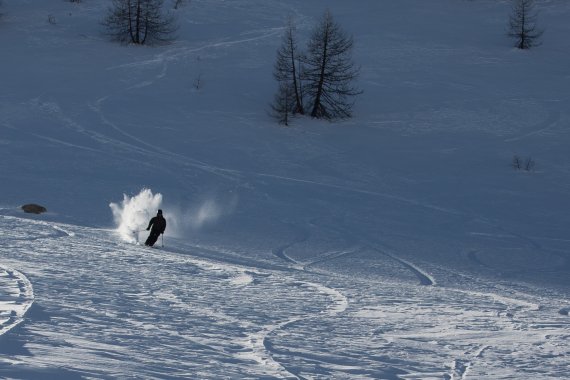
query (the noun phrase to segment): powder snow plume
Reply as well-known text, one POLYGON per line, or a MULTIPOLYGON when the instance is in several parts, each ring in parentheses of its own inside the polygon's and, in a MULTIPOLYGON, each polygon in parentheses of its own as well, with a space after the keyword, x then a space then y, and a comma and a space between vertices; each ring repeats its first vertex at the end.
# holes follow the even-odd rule
POLYGON ((196 200, 190 204, 182 206, 165 205, 162 210, 166 212, 167 226, 167 234, 171 236, 182 238, 187 238, 189 234, 194 234, 199 230, 209 225, 215 224, 222 218, 232 213, 237 206, 238 200, 236 196, 224 197, 217 197, 209 193, 207 197, 196 200))
POLYGON ((123 240, 133 243, 139 242, 142 238, 148 234, 145 230, 151 217, 155 216, 157 211, 161 207, 162 199, 162 195, 158 193, 154 195, 150 189, 143 189, 140 193, 132 197, 124 194, 123 200, 120 204, 116 203, 110 203, 109 206, 111 208, 115 222, 117 226, 117 231, 123 240))

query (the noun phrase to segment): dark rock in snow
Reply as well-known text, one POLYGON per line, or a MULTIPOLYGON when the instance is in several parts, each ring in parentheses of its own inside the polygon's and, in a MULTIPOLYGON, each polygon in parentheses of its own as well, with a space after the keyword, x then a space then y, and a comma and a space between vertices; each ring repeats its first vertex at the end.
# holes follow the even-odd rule
POLYGON ((47 211, 48 210, 44 207, 37 204, 28 204, 21 206, 22 210, 27 213, 41 214, 42 213, 47 211))

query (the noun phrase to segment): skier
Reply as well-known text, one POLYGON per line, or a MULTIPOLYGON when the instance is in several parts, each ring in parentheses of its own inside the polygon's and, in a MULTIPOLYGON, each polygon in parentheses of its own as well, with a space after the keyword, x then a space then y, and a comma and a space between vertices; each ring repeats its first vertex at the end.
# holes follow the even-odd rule
POLYGON ((159 209, 157 215, 151 219, 148 226, 146 230, 150 230, 152 225, 152 230, 145 243, 146 246, 153 246, 157 240, 160 234, 164 233, 166 226, 166 221, 162 214, 162 210, 159 209))

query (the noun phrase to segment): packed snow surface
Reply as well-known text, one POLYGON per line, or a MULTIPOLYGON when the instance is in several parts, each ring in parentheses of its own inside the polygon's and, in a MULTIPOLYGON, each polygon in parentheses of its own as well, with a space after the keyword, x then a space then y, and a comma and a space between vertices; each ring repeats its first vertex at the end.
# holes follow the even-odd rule
POLYGON ((106 40, 100 23, 111 1, 3 0, 0 6, 1 81, 0 113, 0 379, 543 379, 566 378, 570 372, 570 156, 570 41, 570 3, 562 0, 537 1, 540 24, 545 30, 541 46, 529 51, 514 50, 505 33, 510 3, 496 0, 326 0, 191 0, 175 11, 179 27, 174 43, 151 47, 122 46, 106 40), (276 87, 271 71, 288 16, 294 18, 301 48, 326 9, 355 40, 353 59, 361 69, 357 84, 364 92, 356 100, 353 118, 332 123, 296 117, 288 128, 280 126, 267 113, 276 87), (160 208, 169 226, 154 248, 141 245, 148 233, 144 228, 160 208), (19 206, 37 202, 49 210, 41 215, 24 214, 19 206), (513 158, 519 157, 523 167, 514 169, 513 158))

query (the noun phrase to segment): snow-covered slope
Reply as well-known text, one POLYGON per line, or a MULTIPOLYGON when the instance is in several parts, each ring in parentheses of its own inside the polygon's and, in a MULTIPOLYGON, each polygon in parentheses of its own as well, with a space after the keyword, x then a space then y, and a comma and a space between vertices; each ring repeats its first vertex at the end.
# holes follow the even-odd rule
POLYGON ((511 48, 505 34, 509 2, 440 0, 359 1, 195 0, 176 11, 180 26, 176 43, 158 47, 119 46, 105 40, 99 23, 109 1, 3 0, 1 10, 0 181, 0 377, 23 379, 52 378, 374 378, 378 379, 555 378, 570 372, 567 362, 570 300, 569 206, 570 166, 567 150, 569 136, 569 4, 563 0, 539 1, 541 25, 546 29, 541 47, 524 53, 511 48), (355 39, 354 60, 362 67, 358 85, 365 91, 357 100, 354 118, 334 124, 299 118, 288 128, 279 127, 266 113, 276 85, 270 74, 287 16, 294 15, 302 43, 327 8, 355 39), (151 250, 132 243, 146 237, 145 223, 162 206, 169 224, 161 249, 151 250), (31 217, 17 208, 30 201, 46 205, 49 213, 31 217), (535 162, 533 171, 514 170, 510 164, 515 155, 535 162))

